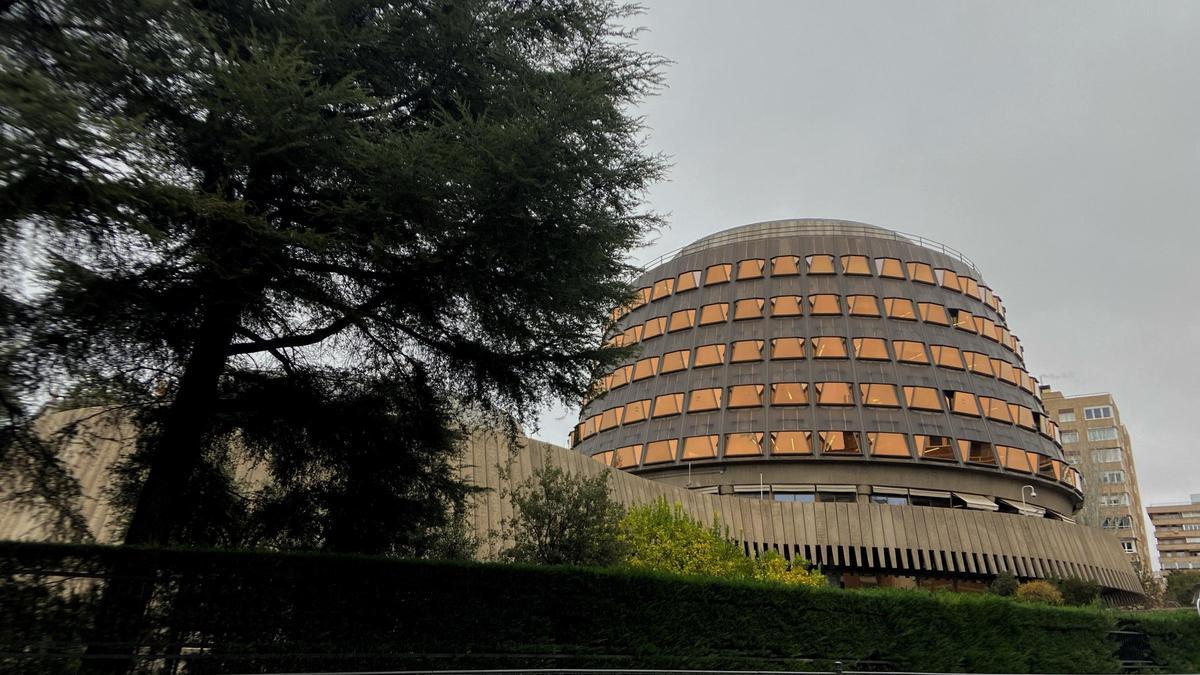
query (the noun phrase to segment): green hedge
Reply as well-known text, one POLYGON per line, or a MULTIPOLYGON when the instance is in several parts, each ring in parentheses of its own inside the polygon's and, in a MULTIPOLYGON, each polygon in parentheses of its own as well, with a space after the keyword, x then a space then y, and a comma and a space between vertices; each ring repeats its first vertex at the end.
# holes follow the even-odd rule
MULTIPOLYGON (((627 571, 419 561, 367 557, 251 552, 140 549, 2 543, 0 569, 11 582, 21 570, 48 569, 103 575, 115 565, 136 563, 156 587, 156 602, 139 641, 206 645, 205 657, 190 664, 190 672, 365 668, 628 667, 749 670, 826 669, 836 660, 865 667, 879 662, 894 670, 955 672, 1117 672, 1121 668, 1110 632, 1119 624, 1148 633, 1156 664, 1170 672, 1195 671, 1200 660, 1200 619, 1184 615, 1121 615, 1106 611, 1029 605, 991 596, 910 591, 850 591, 775 587, 754 583, 680 578, 627 571)), ((47 601, 8 614, 0 628, 0 639, 39 633, 29 625, 63 634, 64 607, 47 601)), ((11 643, 0 648, 10 653, 28 646, 11 643)), ((79 617, 87 616, 87 603, 76 603, 79 617)))

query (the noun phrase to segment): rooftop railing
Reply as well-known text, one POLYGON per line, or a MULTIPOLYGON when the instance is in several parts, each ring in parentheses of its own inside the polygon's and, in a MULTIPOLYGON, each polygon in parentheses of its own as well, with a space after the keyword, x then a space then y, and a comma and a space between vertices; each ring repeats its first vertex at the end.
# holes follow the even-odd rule
POLYGON ((738 227, 711 235, 691 244, 667 252, 641 266, 643 270, 649 270, 682 256, 696 253, 729 244, 772 237, 791 236, 857 236, 896 241, 919 246, 936 251, 960 261, 978 274, 979 270, 976 264, 959 251, 945 244, 918 235, 899 232, 851 221, 812 219, 768 221, 738 227))

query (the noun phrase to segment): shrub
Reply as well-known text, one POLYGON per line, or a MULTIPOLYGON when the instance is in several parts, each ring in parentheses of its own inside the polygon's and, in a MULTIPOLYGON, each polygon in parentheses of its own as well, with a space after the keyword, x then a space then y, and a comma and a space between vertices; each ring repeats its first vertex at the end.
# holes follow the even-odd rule
POLYGON ((989 586, 990 592, 996 595, 1003 596, 1011 596, 1015 594, 1019 583, 1015 576, 1010 572, 1003 570, 989 586))
POLYGON ((1023 583, 1018 586, 1015 593, 1016 598, 1020 600, 1058 606, 1063 604, 1063 595, 1055 585, 1047 581, 1038 579, 1023 583))
POLYGON ((1099 602, 1100 592, 1100 585, 1094 581, 1077 578, 1059 579, 1055 583, 1063 598, 1063 602, 1068 605, 1079 606, 1088 606, 1099 602))
POLYGON ((807 561, 800 559, 789 562, 776 551, 768 551, 754 560, 752 575, 757 580, 795 586, 824 587, 827 583, 826 578, 818 569, 808 569, 807 561))
POLYGON ((620 562, 624 556, 624 548, 619 535, 624 509, 610 497, 608 485, 608 471, 591 478, 569 475, 555 467, 544 467, 513 489, 514 516, 504 523, 505 534, 513 543, 501 555, 512 561, 545 564, 569 564, 591 566, 608 566, 620 562))

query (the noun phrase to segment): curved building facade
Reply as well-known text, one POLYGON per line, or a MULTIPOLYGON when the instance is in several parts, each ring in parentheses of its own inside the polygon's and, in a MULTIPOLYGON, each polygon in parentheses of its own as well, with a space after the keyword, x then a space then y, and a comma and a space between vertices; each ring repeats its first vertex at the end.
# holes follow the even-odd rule
POLYGON ((847 503, 943 508, 1070 521, 1082 499, 1081 478, 1063 459, 1057 428, 1041 407, 1037 383, 1026 371, 1021 344, 1009 327, 1003 303, 968 259, 945 246, 869 225, 835 220, 801 219, 745 225, 701 239, 651 267, 643 274, 635 303, 615 312, 608 343, 632 348, 629 360, 599 378, 570 440, 572 448, 605 465, 686 490, 784 502, 847 503))

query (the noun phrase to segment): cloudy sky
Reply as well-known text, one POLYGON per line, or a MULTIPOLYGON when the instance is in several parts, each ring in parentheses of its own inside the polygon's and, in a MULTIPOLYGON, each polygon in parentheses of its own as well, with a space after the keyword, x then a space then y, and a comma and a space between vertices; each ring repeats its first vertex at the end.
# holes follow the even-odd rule
MULTIPOLYGON (((780 217, 829 217, 862 221, 943 241, 970 256, 1007 305, 1010 325, 1024 343, 1031 374, 1068 394, 1108 391, 1114 394, 1132 438, 1144 502, 1179 501, 1200 490, 1200 314, 1195 295, 1200 265, 1200 2, 999 1, 989 2, 719 2, 648 0, 642 46, 675 61, 666 71, 668 88, 641 108, 652 130, 650 145, 672 159, 670 177, 649 194, 650 206, 668 216, 669 227, 637 257, 644 261, 726 227, 780 217)), ((536 436, 562 445, 578 411, 554 410, 544 415, 536 436)))

